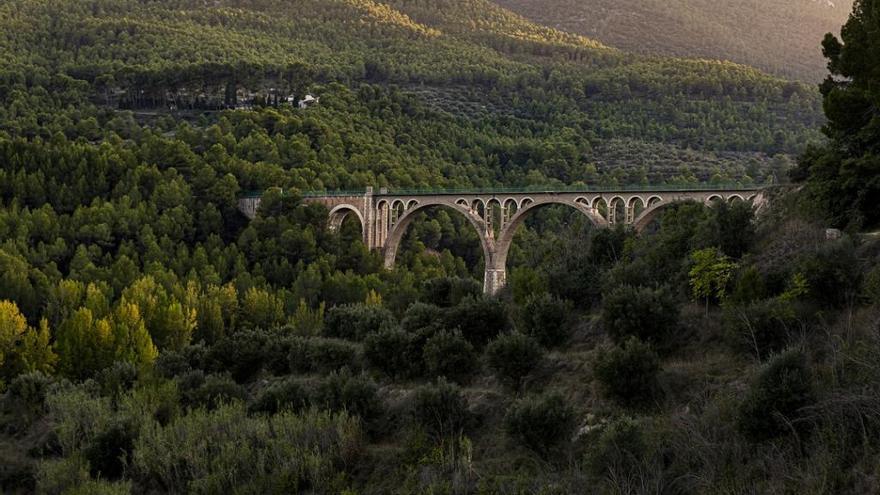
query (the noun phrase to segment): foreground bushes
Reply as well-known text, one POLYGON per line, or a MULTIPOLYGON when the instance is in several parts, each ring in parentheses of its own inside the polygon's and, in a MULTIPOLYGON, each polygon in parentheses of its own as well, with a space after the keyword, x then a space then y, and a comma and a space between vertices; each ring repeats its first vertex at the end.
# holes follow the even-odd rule
POLYGON ((427 340, 423 349, 423 356, 426 372, 433 377, 445 377, 451 380, 461 383, 468 381, 478 364, 476 354, 472 345, 462 335, 460 331, 441 331, 427 340))
POLYGON ((324 324, 324 336, 359 341, 371 333, 394 326, 396 322, 391 312, 384 307, 372 305, 359 304, 338 306, 332 308, 326 312, 324 324))
POLYGON ((355 370, 360 368, 360 354, 359 349, 356 345, 344 340, 318 337, 295 337, 290 339, 289 349, 289 364, 291 370, 302 372, 322 371, 326 372, 335 371, 345 368, 355 370))
POLYGON ((547 395, 526 397, 516 402, 508 411, 505 417, 505 427, 508 434, 525 446, 543 455, 548 454, 573 432, 575 416, 573 410, 560 394, 548 394, 547 395))
POLYGON ((470 419, 467 402, 459 387, 440 378, 435 384, 426 385, 417 389, 412 399, 412 415, 415 422, 423 427, 428 433, 436 438, 452 437, 459 434, 467 425, 470 419))
POLYGON ((644 406, 654 399, 658 393, 657 382, 657 374, 659 370, 659 358, 649 345, 640 341, 632 336, 622 347, 616 346, 609 350, 600 353, 594 366, 594 375, 599 382, 604 395, 625 406, 644 406))
POLYGON ((499 336, 488 345, 486 351, 487 360, 489 366, 501 380, 507 382, 516 389, 520 388, 523 378, 531 372, 538 364, 542 357, 542 351, 538 343, 531 337, 517 333, 512 333, 499 336))
POLYGON ((813 387, 812 374, 807 364, 806 356, 801 352, 792 350, 778 356, 767 363, 751 386, 740 407, 738 418, 738 426, 743 433, 754 440, 767 440, 787 432, 804 431, 809 425, 798 421, 803 413, 801 409, 815 402, 815 392, 813 387))
POLYGON ((534 338, 542 345, 549 348, 563 344, 569 335, 569 329, 572 307, 568 302, 554 297, 547 293, 539 294, 528 298, 522 309, 520 319, 523 333, 527 334, 534 338))
POLYGON ((644 287, 622 286, 612 291, 604 298, 602 308, 602 320, 606 330, 615 342, 622 343, 634 335, 641 340, 655 344, 665 344, 677 327, 679 310, 674 298, 667 288, 652 289, 644 287))
POLYGON ((248 416, 243 404, 229 404, 211 412, 197 410, 165 427, 154 423, 145 425, 135 444, 133 467, 149 486, 167 492, 205 494, 222 493, 338 493, 345 486, 340 486, 337 466, 351 461, 361 444, 361 434, 356 420, 345 413, 309 412, 301 414, 282 412, 274 416, 248 416))

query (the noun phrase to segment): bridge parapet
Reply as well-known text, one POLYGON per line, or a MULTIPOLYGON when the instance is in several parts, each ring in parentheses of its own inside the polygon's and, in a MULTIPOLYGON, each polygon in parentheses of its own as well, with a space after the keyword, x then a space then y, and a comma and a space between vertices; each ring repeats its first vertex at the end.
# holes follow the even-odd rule
MULTIPOLYGON (((355 215, 361 223, 364 243, 370 248, 382 251, 386 268, 393 268, 398 248, 407 229, 418 213, 429 207, 444 207, 460 213, 473 225, 479 235, 485 259, 484 291, 493 295, 506 285, 506 260, 515 232, 531 211, 549 205, 562 204, 573 208, 582 213, 598 228, 621 224, 630 226, 641 233, 665 207, 680 201, 694 201, 708 204, 714 201, 750 201, 760 209, 764 204, 762 189, 758 187, 704 185, 699 186, 640 186, 597 188, 584 187, 549 190, 542 188, 516 189, 417 191, 389 191, 382 189, 376 194, 371 187, 364 192, 306 193, 302 195, 303 202, 323 205, 329 210, 328 227, 337 230, 349 215, 355 215)), ((260 206, 260 196, 250 195, 240 199, 239 207, 246 216, 254 219, 260 206)))

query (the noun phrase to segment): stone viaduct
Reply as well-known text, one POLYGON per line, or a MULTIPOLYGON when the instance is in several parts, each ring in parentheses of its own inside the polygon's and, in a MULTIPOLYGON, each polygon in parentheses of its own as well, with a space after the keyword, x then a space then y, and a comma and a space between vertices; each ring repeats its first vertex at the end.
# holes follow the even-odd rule
MULTIPOLYGON (((444 207, 460 213, 475 227, 481 241, 485 261, 484 292, 494 295, 506 285, 506 260, 515 232, 531 212, 544 206, 562 204, 582 213, 598 228, 624 224, 641 233, 665 207, 676 202, 691 201, 709 204, 715 201, 750 201, 759 209, 765 203, 760 187, 715 187, 707 185, 691 186, 616 187, 598 189, 522 190, 460 191, 389 191, 384 188, 375 193, 371 187, 362 193, 345 192, 305 193, 303 202, 323 204, 329 211, 328 225, 331 230, 338 229, 349 214, 356 217, 362 228, 364 243, 371 249, 381 250, 386 268, 393 268, 399 245, 411 223, 420 211, 432 207, 444 207)), ((261 199, 260 194, 240 198, 239 209, 250 218, 255 218, 261 199)))

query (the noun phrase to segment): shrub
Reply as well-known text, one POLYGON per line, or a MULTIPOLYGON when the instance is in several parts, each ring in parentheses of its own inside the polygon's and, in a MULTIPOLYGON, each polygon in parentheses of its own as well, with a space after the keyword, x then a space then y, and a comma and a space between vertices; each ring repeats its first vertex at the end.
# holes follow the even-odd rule
POLYGON ((466 381, 477 367, 477 356, 472 345, 464 339, 459 331, 442 331, 431 337, 426 341, 422 353, 426 372, 433 377, 438 377, 442 376, 460 383, 466 381))
POLYGON ((663 344, 677 326, 679 309, 669 290, 664 288, 652 289, 644 287, 622 286, 612 291, 604 298, 602 308, 602 318, 607 332, 615 342, 622 343, 630 337, 634 336, 644 341, 656 344, 663 344))
POLYGON ((616 346, 609 350, 600 353, 594 365, 594 373, 600 384, 605 396, 625 406, 640 406, 648 403, 657 395, 657 374, 659 370, 659 361, 658 357, 649 344, 640 341, 634 337, 630 337, 625 343, 623 347, 616 346))
POLYGON ((776 298, 754 302, 746 306, 730 306, 725 308, 724 321, 727 339, 735 349, 751 352, 759 359, 773 353, 781 350, 787 346, 793 333, 798 327, 798 321, 794 307, 791 302, 776 298))
POLYGON ((104 431, 94 437, 84 451, 85 458, 89 461, 90 470, 92 477, 114 480, 120 479, 130 461, 135 439, 137 438, 137 431, 134 426, 126 422, 117 421, 104 431))
POLYGON ((318 384, 313 396, 313 402, 320 407, 335 411, 347 411, 368 421, 376 418, 381 412, 381 403, 377 395, 378 388, 376 384, 364 375, 356 376, 347 371, 335 372, 318 384))
POLYGON ((357 346, 344 340, 315 337, 295 337, 290 340, 289 362, 290 369, 302 372, 323 371, 327 372, 334 371, 344 368, 359 369, 359 351, 357 346))
POLYGON ((157 375, 163 378, 170 379, 187 372, 192 369, 188 360, 183 353, 171 350, 166 350, 161 352, 154 363, 154 369, 157 375))
POLYGON ((361 437, 358 422, 346 414, 311 411, 300 413, 286 411, 270 416, 248 416, 243 404, 227 404, 213 411, 196 410, 165 427, 147 424, 136 442, 133 457, 133 469, 170 493, 300 493, 304 491, 339 493, 346 487, 339 475, 339 466, 350 465, 361 444, 361 437))
POLYGON ((424 282, 422 286, 422 299, 442 307, 451 307, 456 305, 466 298, 478 298, 482 293, 482 285, 476 280, 469 278, 443 277, 430 279, 424 282))
POLYGON ((266 344, 269 339, 269 332, 258 330, 241 331, 221 339, 209 349, 205 358, 206 366, 209 371, 222 372, 229 372, 236 381, 241 382, 248 380, 262 369, 265 362, 265 352, 266 344))
POLYGON ((385 328, 392 327, 396 324, 394 317, 390 311, 380 306, 357 304, 337 306, 332 308, 326 312, 324 324, 324 332, 325 336, 360 341, 369 334, 385 328))
POLYGON ((574 412, 561 395, 552 393, 539 396, 532 396, 521 399, 512 405, 505 416, 504 422, 507 433, 523 445, 543 455, 548 454, 572 433, 574 426, 575 416, 574 412))
POLYGON ((121 393, 130 389, 134 384, 138 377, 138 369, 133 363, 117 361, 111 366, 98 373, 96 377, 97 381, 100 385, 101 389, 103 395, 116 396, 121 393))
POLYGON ((224 375, 208 375, 200 385, 189 390, 183 394, 186 403, 194 407, 205 407, 212 409, 217 407, 222 404, 235 400, 245 400, 247 396, 245 389, 228 376, 224 375))
POLYGON ((822 244, 815 252, 809 253, 801 257, 796 264, 798 271, 805 277, 810 296, 815 301, 824 305, 836 307, 842 307, 853 300, 857 294, 861 283, 862 269, 856 252, 856 248, 852 239, 846 237, 839 240, 822 244))
POLYGON ((417 336, 398 328, 388 328, 368 335, 364 341, 364 357, 371 367, 379 370, 390 376, 399 378, 418 374, 422 367, 421 347, 417 347, 417 336))
POLYGON ((509 323, 506 309, 501 301, 491 298, 482 298, 478 299, 467 299, 447 311, 444 320, 444 326, 448 329, 458 328, 463 336, 476 347, 481 348, 490 340, 509 328, 509 323))
POLYGON ((604 429, 596 442, 591 447, 586 456, 587 467, 597 476, 602 476, 609 472, 620 473, 635 472, 645 456, 646 444, 641 424, 632 418, 624 417, 613 422, 604 429))
POLYGON ((751 439, 760 441, 776 437, 794 428, 803 431, 804 425, 797 422, 802 408, 815 402, 815 397, 811 373, 804 354, 800 351, 792 350, 775 357, 765 365, 751 386, 740 406, 738 421, 739 429, 751 439))
POLYGON ((412 401, 412 415, 415 422, 421 426, 434 438, 449 438, 460 434, 468 425, 470 418, 467 400, 457 385, 448 382, 442 378, 434 384, 424 385, 415 390, 412 401))
POLYGON ((32 410, 40 410, 44 407, 46 397, 50 387, 54 382, 53 378, 39 371, 36 371, 28 373, 22 374, 14 378, 10 383, 7 390, 7 399, 14 401, 18 404, 32 410))
POLYGON ((539 344, 531 337, 516 332, 499 336, 488 345, 486 351, 488 365, 496 374, 499 378, 512 384, 514 388, 519 389, 523 378, 531 372, 538 364, 542 357, 542 351, 539 344))
POLYGON ((443 309, 435 305, 418 302, 408 307, 401 321, 401 325, 403 329, 409 332, 414 333, 426 328, 437 328, 441 326, 445 313, 443 309))
POLYGON ((269 339, 264 350, 265 361, 264 362, 264 368, 275 376, 284 375, 290 373, 290 353, 294 338, 286 336, 282 337, 269 339))
POLYGON ((874 304, 880 303, 880 263, 868 271, 864 279, 862 289, 862 293, 864 297, 869 303, 874 304))
POLYGON ((547 347, 552 347, 560 345, 569 337, 569 322, 572 309, 571 304, 545 293, 538 295, 534 295, 528 298, 521 311, 521 317, 522 329, 524 333, 533 337, 541 344, 547 347))
POLYGON ((292 379, 288 379, 273 383, 261 391, 257 396, 253 403, 249 406, 249 412, 260 412, 274 414, 287 409, 297 411, 306 407, 309 403, 308 393, 300 383, 292 379))

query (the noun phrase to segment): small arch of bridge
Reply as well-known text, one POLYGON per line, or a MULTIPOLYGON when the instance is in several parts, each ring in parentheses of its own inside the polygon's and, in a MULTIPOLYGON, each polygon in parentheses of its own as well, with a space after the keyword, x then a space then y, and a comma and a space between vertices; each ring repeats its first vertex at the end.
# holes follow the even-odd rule
POLYGON ((331 231, 338 231, 347 217, 352 213, 358 218, 362 233, 366 233, 366 224, 363 215, 358 208, 350 204, 341 204, 336 206, 329 211, 328 226, 331 231))

